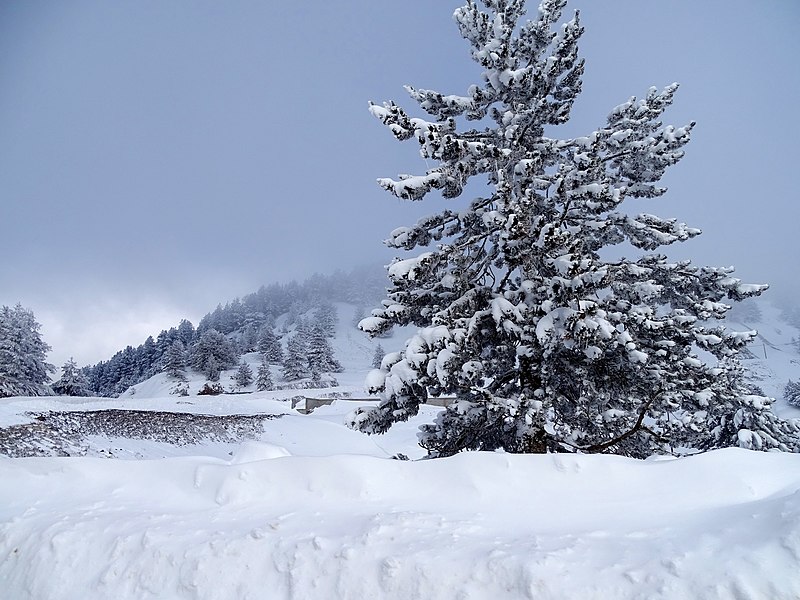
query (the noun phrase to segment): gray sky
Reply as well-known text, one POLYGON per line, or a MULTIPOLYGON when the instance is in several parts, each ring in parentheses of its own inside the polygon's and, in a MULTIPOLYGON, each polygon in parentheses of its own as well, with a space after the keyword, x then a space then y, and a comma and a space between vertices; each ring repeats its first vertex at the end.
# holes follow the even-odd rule
MULTIPOLYGON (((187 317, 195 322, 218 303, 256 290, 259 285, 391 258, 380 242, 391 230, 433 210, 394 199, 375 185, 375 178, 426 170, 413 143, 400 144, 366 111, 367 101, 394 100, 412 110, 403 83, 460 94, 480 76, 450 15, 460 1, 404 0, 207 1, 5 0, 0 6, 0 302, 33 308, 58 367, 72 354, 80 364, 98 361, 187 317)), ((585 134, 602 124, 612 106, 677 80, 683 84, 666 122, 698 121, 686 158, 666 177, 671 192, 645 210, 702 227, 704 235, 674 251, 698 264, 734 265, 747 281, 774 283, 777 292, 796 275, 799 252, 796 140, 800 139, 798 44, 800 5, 796 0, 571 0, 569 10, 580 9, 586 30, 581 47, 588 64, 583 93, 565 135, 585 134)))

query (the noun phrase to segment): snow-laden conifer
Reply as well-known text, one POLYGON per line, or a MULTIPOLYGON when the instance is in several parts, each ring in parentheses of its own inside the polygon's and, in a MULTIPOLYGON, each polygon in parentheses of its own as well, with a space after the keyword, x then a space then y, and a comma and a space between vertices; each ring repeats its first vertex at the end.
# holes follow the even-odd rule
POLYGON ((456 400, 432 424, 421 427, 420 442, 433 455, 449 455, 464 449, 505 449, 512 452, 578 451, 619 453, 634 456, 736 445, 760 449, 798 449, 798 426, 777 419, 769 410, 770 399, 746 393, 736 354, 756 333, 728 331, 719 324, 730 304, 760 294, 768 286, 743 284, 728 268, 698 267, 687 261, 669 260, 659 249, 698 236, 701 231, 674 219, 636 211, 636 199, 660 197, 666 190, 658 184, 666 169, 681 160, 694 123, 681 126, 663 125, 661 118, 677 91, 677 83, 625 101, 613 108, 603 126, 583 137, 559 138, 555 127, 566 122, 580 89, 584 66, 577 45, 583 30, 577 13, 559 26, 566 0, 543 0, 534 20, 523 22, 524 0, 484 0, 483 7, 470 0, 453 15, 482 72, 481 82, 459 95, 406 87, 427 117, 414 117, 392 101, 369 109, 399 140, 416 140, 423 158, 434 166, 423 174, 380 179, 379 185, 401 199, 420 200, 434 189, 447 199, 458 199, 471 179, 488 182, 487 193, 390 232, 389 247, 418 253, 387 267, 392 286, 382 307, 360 323, 360 328, 376 336, 396 325, 414 324, 421 328, 402 352, 387 356, 367 384, 383 398, 376 409, 356 412, 351 425, 367 433, 383 433, 395 422, 414 416, 430 395, 456 395, 456 400))
POLYGON ((330 301, 321 301, 315 312, 313 326, 316 328, 321 329, 326 337, 333 337, 335 333, 335 329, 338 321, 338 317, 335 306, 330 301))
POLYGON ((283 375, 286 380, 292 381, 304 378, 309 374, 308 365, 306 355, 307 349, 305 344, 304 335, 296 334, 289 339, 287 346, 287 350, 283 364, 283 375))
POLYGON ((789 404, 793 406, 800 407, 800 382, 795 382, 790 380, 787 384, 784 389, 784 398, 787 402, 789 404))
POLYGON ((192 368, 206 375, 211 381, 217 381, 221 370, 231 368, 236 364, 237 355, 232 343, 221 333, 214 329, 208 329, 201 334, 191 349, 191 364, 192 368))
POLYGON ((257 344, 258 352, 264 356, 268 361, 277 364, 282 364, 284 357, 280 341, 272 327, 268 325, 264 325, 260 332, 257 344))
POLYGON ((52 389, 56 394, 64 396, 89 396, 88 382, 84 374, 77 365, 72 356, 62 367, 62 374, 59 380, 52 385, 52 389))
POLYGON ((183 342, 177 338, 167 349, 163 357, 163 366, 162 370, 169 376, 185 382, 186 352, 183 342))
POLYGON ((256 391, 269 391, 274 389, 274 384, 270 370, 269 363, 266 357, 262 355, 262 359, 257 372, 256 383, 256 391))
POLYGON ((318 373, 327 372, 340 372, 343 370, 341 364, 335 359, 332 348, 323 329, 315 325, 308 331, 306 346, 306 358, 309 369, 312 373, 315 369, 318 373))
POLYGON ((243 360, 242 360, 233 378, 239 388, 245 388, 253 383, 253 373, 251 367, 243 360))
POLYGON ((375 349, 373 356, 372 363, 372 367, 375 369, 380 369, 383 359, 386 353, 384 349, 381 344, 378 344, 375 349))
POLYGON ((41 326, 36 320, 32 311, 18 304, 12 308, 4 305, 0 310, 0 397, 49 395, 53 393, 48 385, 49 373, 55 372, 54 366, 46 362, 46 355, 50 348, 43 340, 39 331, 41 326))

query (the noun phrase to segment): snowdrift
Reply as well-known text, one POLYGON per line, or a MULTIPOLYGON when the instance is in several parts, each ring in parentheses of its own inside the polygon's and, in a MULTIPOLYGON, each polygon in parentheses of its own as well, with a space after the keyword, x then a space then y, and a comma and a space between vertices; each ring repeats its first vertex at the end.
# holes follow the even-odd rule
MULTIPOLYGON (((176 383, 162 374, 135 386, 122 398, 9 398, 0 403, 0 452, 11 443, 23 458, 0 458, 0 596, 3 600, 284 599, 556 600, 688 599, 797 600, 800 596, 800 456, 729 449, 686 458, 639 461, 611 456, 550 455, 525 456, 496 453, 468 453, 435 461, 391 460, 401 454, 417 460, 425 453, 415 444, 418 425, 434 420, 438 407, 425 406, 416 417, 381 436, 365 436, 342 425, 350 412, 365 403, 338 401, 302 416, 292 407, 295 394, 360 398, 375 345, 352 327, 353 306, 340 305, 334 352, 345 368, 337 388, 301 392, 289 390, 209 397, 169 395, 176 383), (253 426, 233 429, 213 417, 235 416, 253 426)), ((793 340, 800 332, 780 321, 772 309, 761 324, 761 353, 745 361, 754 383, 776 397, 797 368, 793 340)), ((800 417, 800 410, 778 401, 775 406, 786 418, 800 417)), ((381 341, 389 351, 401 347, 403 334, 381 341)), ((205 382, 201 375, 191 375, 187 382, 193 393, 205 382)), ((248 354, 244 359, 256 366, 258 356, 248 354)), ((227 389, 232 371, 222 377, 227 389)))
POLYGON ((800 456, 729 449, 677 460, 638 461, 611 456, 463 454, 447 459, 411 462, 355 455, 321 457, 291 456, 283 447, 261 442, 245 442, 229 462, 207 457, 170 458, 153 461, 123 461, 94 458, 1 459, 0 589, 11 599, 117 598, 236 599, 376 598, 419 599, 708 598, 797 599, 800 595, 800 456))

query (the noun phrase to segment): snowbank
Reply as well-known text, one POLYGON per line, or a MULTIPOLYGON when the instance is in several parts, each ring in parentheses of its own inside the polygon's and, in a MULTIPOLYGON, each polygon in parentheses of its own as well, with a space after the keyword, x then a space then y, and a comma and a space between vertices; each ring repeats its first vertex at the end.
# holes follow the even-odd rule
MULTIPOLYGON (((13 398, 0 401, 0 430, 28 429, 36 444, 54 441, 44 412, 153 411, 136 417, 150 428, 143 433, 131 423, 81 433, 66 450, 73 458, 0 458, 0 599, 138 599, 307 599, 536 600, 709 599, 795 600, 800 597, 800 456, 729 449, 677 460, 638 461, 612 456, 523 456, 498 453, 468 453, 433 461, 391 460, 401 453, 415 460, 424 454, 415 441, 419 424, 433 421, 439 408, 424 406, 420 415, 382 435, 367 437, 343 426, 349 412, 365 403, 338 401, 302 416, 290 407, 294 390, 208 397, 169 395, 176 382, 162 374, 136 386, 132 396, 121 398, 13 398), (238 437, 189 439, 182 413, 222 417, 233 415, 263 416, 263 423, 238 437), (182 443, 168 443, 151 432, 159 427, 182 443)), ((762 354, 745 361, 753 381, 775 396, 795 373, 798 359, 792 341, 799 331, 779 322, 774 310, 760 323, 762 354)), ((334 348, 346 371, 337 375, 340 387, 318 391, 360 397, 375 345, 352 327, 354 308, 342 304, 334 348)), ((381 342, 390 350, 401 347, 404 334, 381 342)), ((776 403, 787 417, 800 416, 800 410, 776 403)), ((188 381, 194 391, 205 381, 198 374, 188 381)))
POLYGON ((474 599, 745 598, 794 599, 800 597, 800 456, 729 449, 679 460, 641 461, 609 456, 527 456, 471 452, 443 460, 410 462, 363 456, 297 457, 274 445, 249 442, 229 461, 196 457, 141 461, 115 461, 92 458, 0 459, 0 557, 0 588, 15 599, 133 598, 240 599, 375 598, 474 599))

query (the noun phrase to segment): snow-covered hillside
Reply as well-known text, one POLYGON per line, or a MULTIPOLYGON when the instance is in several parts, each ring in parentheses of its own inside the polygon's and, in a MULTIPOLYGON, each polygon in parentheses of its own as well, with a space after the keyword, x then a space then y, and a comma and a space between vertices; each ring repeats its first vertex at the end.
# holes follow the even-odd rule
POLYGON ((761 388, 765 394, 778 400, 774 405, 774 412, 785 418, 800 418, 800 409, 789 406, 782 400, 783 390, 789 380, 800 381, 800 347, 797 342, 800 338, 800 330, 782 320, 780 309, 767 302, 758 303, 762 316, 757 322, 745 319, 740 321, 732 320, 727 326, 733 329, 741 330, 756 329, 759 334, 754 343, 749 346, 752 357, 742 357, 742 362, 747 372, 748 379, 761 388))
MULTIPOLYGON (((335 357, 343 367, 344 372, 332 374, 339 386, 328 387, 321 391, 297 389, 293 395, 304 395, 313 396, 334 393, 364 397, 364 381, 369 370, 376 348, 379 344, 388 352, 401 349, 411 328, 399 328, 386 338, 375 340, 369 338, 354 325, 356 307, 346 303, 335 303, 338 318, 331 343, 335 357)), ((131 387, 122 398, 146 399, 164 397, 174 392, 179 383, 162 373, 131 387)), ((207 381, 202 374, 190 371, 187 375, 188 381, 180 385, 188 390, 189 395, 196 395, 207 381)), ((236 368, 221 372, 220 383, 224 390, 238 389, 234 381, 236 368)), ((271 365, 272 379, 281 387, 287 388, 292 386, 294 382, 286 382, 281 374, 280 365, 271 365)), ((245 355, 241 358, 256 372, 261 361, 260 354, 253 352, 245 355)), ((267 398, 283 398, 287 395, 281 391, 263 396, 267 398)), ((286 314, 276 322, 278 328, 288 327, 284 325, 286 314)), ((255 385, 252 384, 242 391, 255 391, 255 385)), ((287 337, 283 337, 283 344, 285 349, 287 337)))
MULTIPOLYGON (((352 327, 352 307, 343 304, 333 349, 345 369, 336 388, 196 396, 203 378, 190 379, 191 396, 170 395, 175 382, 160 374, 120 398, 11 398, 0 402, 0 434, 7 444, 31 443, 41 457, 0 459, 0 598, 22 599, 316 599, 610 599, 795 599, 800 597, 800 456, 729 449, 681 459, 634 460, 612 456, 469 453, 432 461, 417 461, 424 453, 416 444, 416 427, 433 419, 439 408, 426 406, 419 416, 393 428, 385 435, 368 437, 343 426, 349 412, 364 403, 339 399, 307 415, 297 412, 297 396, 363 396, 363 380, 376 345, 352 327)), ((795 372, 797 357, 790 342, 799 333, 766 310, 759 328, 768 352, 747 361, 759 386, 775 394, 795 372)), ((379 340, 386 350, 398 349, 405 335, 379 340)), ((777 407, 789 417, 799 412, 779 401, 777 407)), ((233 371, 221 377, 227 390, 233 371)))

